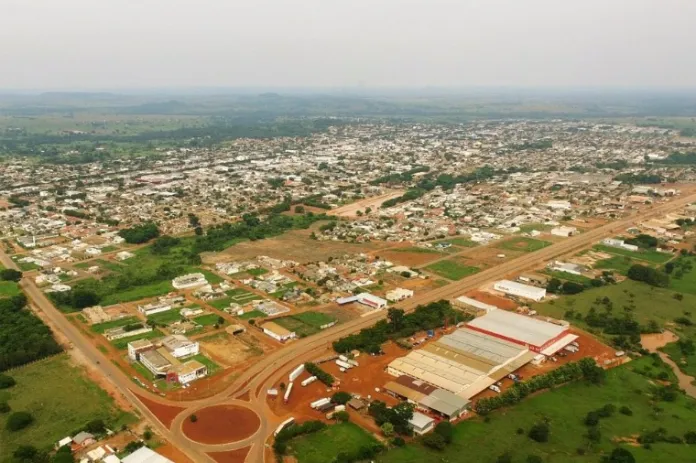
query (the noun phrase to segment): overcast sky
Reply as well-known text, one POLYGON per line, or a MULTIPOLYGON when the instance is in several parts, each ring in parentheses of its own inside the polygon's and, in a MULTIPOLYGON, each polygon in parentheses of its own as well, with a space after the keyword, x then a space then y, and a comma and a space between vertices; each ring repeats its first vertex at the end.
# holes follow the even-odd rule
POLYGON ((0 0, 0 89, 62 89, 273 86, 319 87, 526 86, 611 86, 696 87, 696 0, 0 0))

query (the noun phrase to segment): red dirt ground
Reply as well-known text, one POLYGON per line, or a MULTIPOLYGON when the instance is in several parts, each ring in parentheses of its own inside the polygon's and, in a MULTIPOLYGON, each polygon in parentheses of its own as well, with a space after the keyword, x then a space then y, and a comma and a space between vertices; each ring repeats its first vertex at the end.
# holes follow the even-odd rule
POLYGON ((173 461, 177 463, 195 463, 185 455, 185 454, 175 447, 168 443, 156 449, 158 453, 173 461))
MULTIPOLYGON (((419 267, 427 264, 433 261, 447 256, 446 254, 435 252, 418 252, 382 250, 373 254, 378 255, 381 259, 390 261, 399 265, 403 265, 409 267, 419 267)), ((403 250, 411 246, 407 246, 403 250)))
POLYGON ((206 444, 220 444, 234 442, 251 436, 259 427, 260 419, 252 410, 232 405, 224 405, 205 408, 195 412, 198 419, 195 423, 187 418, 183 424, 182 428, 185 435, 194 441, 206 444))
POLYGON ((170 427, 173 420, 184 408, 176 407, 162 404, 158 403, 139 395, 137 395, 140 401, 157 416, 157 417, 166 427, 170 427))
POLYGON ((517 305, 514 301, 485 292, 476 290, 466 293, 466 296, 487 304, 493 305, 499 308, 507 310, 513 310, 517 308, 517 305))
POLYGON ((245 448, 231 451, 223 452, 208 453, 209 456, 213 458, 216 462, 221 463, 244 463, 247 455, 251 447, 247 447, 245 448))

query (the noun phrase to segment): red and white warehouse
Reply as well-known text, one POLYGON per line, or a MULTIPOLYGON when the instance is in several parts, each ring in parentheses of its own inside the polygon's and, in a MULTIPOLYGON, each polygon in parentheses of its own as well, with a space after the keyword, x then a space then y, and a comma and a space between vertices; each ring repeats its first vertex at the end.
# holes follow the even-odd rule
POLYGON ((563 326, 503 310, 495 310, 471 321, 467 325, 470 329, 496 337, 525 347, 532 351, 547 355, 552 355, 575 340, 577 336, 569 333, 569 326, 563 326))

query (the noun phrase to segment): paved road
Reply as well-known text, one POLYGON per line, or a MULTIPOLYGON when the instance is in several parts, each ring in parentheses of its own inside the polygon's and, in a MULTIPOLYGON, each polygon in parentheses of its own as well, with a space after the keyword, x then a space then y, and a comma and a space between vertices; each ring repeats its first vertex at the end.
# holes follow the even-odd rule
MULTIPOLYGON (((57 310, 32 281, 25 279, 21 284, 30 300, 48 317, 103 375, 109 379, 153 424, 157 431, 196 462, 212 461, 204 452, 230 450, 252 446, 246 461, 255 463, 264 461, 264 446, 280 419, 271 413, 266 406, 266 390, 273 385, 292 368, 302 363, 330 352, 331 343, 337 339, 370 326, 386 316, 386 312, 382 311, 336 326, 311 337, 302 339, 266 356, 244 372, 225 390, 206 399, 184 402, 172 401, 140 389, 121 370, 116 367, 57 310), (181 424, 191 412, 206 407, 227 403, 233 403, 247 406, 261 417, 261 426, 253 436, 238 442, 220 445, 204 445, 190 441, 181 431, 181 424), (175 419, 168 430, 140 401, 133 391, 159 403, 186 408, 175 419), (234 400, 249 391, 249 403, 234 400)), ((629 218, 614 222, 512 260, 459 281, 431 291, 401 303, 397 306, 411 312, 416 306, 438 300, 451 298, 495 280, 500 279, 537 266, 544 262, 582 249, 633 224, 665 213, 696 201, 696 193, 660 205, 629 218)), ((5 266, 16 268, 13 262, 0 250, 0 260, 5 266)))

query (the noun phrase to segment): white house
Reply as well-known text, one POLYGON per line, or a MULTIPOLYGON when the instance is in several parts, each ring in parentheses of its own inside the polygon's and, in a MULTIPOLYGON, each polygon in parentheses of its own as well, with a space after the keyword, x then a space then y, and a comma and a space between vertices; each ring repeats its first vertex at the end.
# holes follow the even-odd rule
POLYGON ((369 293, 362 293, 357 295, 357 302, 375 309, 383 309, 388 305, 388 301, 377 296, 373 295, 369 293))
POLYGON ((624 243, 624 240, 608 238, 601 241, 601 243, 606 246, 618 248, 636 252, 639 250, 638 246, 624 243))
POLYGON ((171 335, 162 339, 161 343, 174 358, 179 358, 191 355, 195 355, 199 353, 199 343, 189 340, 185 335, 171 335))
POLYGON ((154 314, 163 312, 168 311, 172 309, 171 305, 167 303, 151 303, 144 305, 139 305, 138 310, 146 316, 149 316, 154 314))
POLYGON ((430 431, 434 428, 435 420, 426 415, 416 411, 413 411, 413 416, 408 422, 410 426, 416 434, 421 435, 426 433, 430 431))
POLYGON ((567 237, 574 236, 578 231, 576 227, 560 226, 561 227, 556 227, 551 230, 551 234, 555 236, 563 237, 567 237))
POLYGON ((414 291, 409 289, 399 288, 395 289, 387 292, 386 295, 386 299, 391 302, 397 302, 414 296, 414 291))
POLYGON ((184 289, 193 288, 205 285, 209 284, 208 283, 205 276, 201 273, 194 273, 180 276, 172 280, 172 285, 177 289, 184 289))
POLYGON ((207 376, 208 372, 207 367, 203 364, 196 360, 190 360, 176 367, 173 371, 177 374, 177 379, 180 384, 186 384, 199 378, 207 376))

